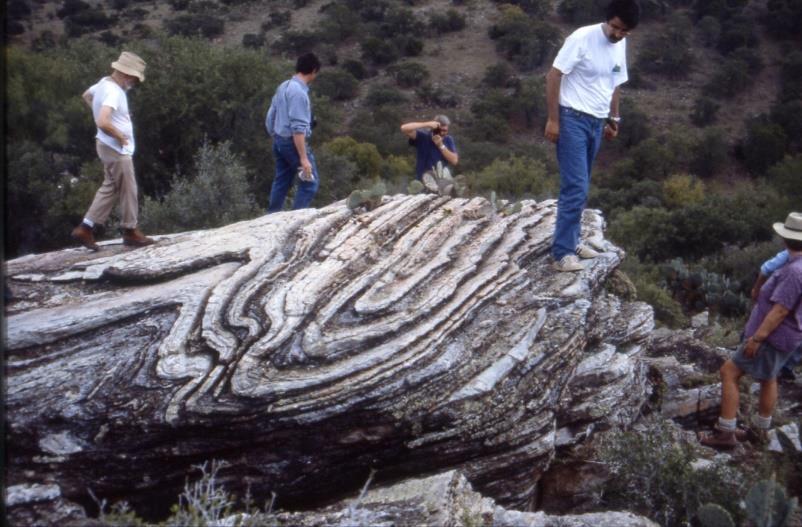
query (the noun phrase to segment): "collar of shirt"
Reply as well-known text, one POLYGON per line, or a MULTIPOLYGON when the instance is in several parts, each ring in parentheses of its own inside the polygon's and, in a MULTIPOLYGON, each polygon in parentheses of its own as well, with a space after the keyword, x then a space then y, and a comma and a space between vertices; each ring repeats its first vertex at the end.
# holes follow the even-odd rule
POLYGON ((293 81, 299 85, 300 86, 301 86, 304 91, 307 92, 309 91, 309 86, 299 78, 297 76, 293 76, 290 81, 293 81))

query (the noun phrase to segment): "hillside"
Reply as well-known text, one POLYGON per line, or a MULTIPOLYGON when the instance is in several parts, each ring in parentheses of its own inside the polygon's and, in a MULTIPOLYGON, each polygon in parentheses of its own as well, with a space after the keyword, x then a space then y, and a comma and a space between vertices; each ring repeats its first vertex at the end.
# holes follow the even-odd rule
MULTIPOLYGON (((138 129, 137 172, 143 194, 142 221, 145 230, 161 233, 215 226, 260 214, 271 184, 273 160, 262 126, 264 112, 277 84, 291 73, 296 54, 310 48, 321 56, 325 67, 312 87, 319 126, 313 137, 323 184, 313 205, 321 207, 382 180, 388 193, 404 192, 413 172, 414 156, 398 129, 399 123, 445 113, 451 117, 463 174, 471 194, 511 199, 555 197, 558 180, 553 146, 544 140, 544 76, 565 36, 578 26, 602 20, 604 0, 517 0, 508 5, 486 0, 374 0, 313 1, 171 0, 165 3, 127 0, 57 2, 14 0, 8 3, 8 195, 6 253, 14 256, 69 244, 67 225, 78 221, 101 176, 91 143, 92 125, 77 95, 104 72, 123 46, 140 52, 149 62, 148 81, 130 94, 138 129), (238 203, 236 210, 222 210, 220 203, 238 203)), ((802 53, 798 52, 802 6, 784 0, 719 2, 644 0, 642 23, 629 37, 630 82, 623 89, 621 135, 601 148, 588 206, 602 210, 610 224, 610 236, 630 254, 624 265, 662 322, 682 326, 689 315, 707 308, 728 317, 745 315, 749 290, 758 264, 777 250, 769 225, 802 206, 802 157, 802 53)))

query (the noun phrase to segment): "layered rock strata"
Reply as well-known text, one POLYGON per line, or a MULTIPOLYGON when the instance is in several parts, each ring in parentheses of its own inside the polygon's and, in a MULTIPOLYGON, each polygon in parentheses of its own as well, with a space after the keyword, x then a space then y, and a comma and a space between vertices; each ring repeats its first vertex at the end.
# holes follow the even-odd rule
POLYGON ((539 474, 548 466, 558 444, 577 442, 595 427, 631 420, 648 392, 638 355, 653 325, 651 307, 625 302, 605 292, 604 282, 621 261, 622 252, 603 238, 603 217, 588 209, 583 218, 583 239, 603 252, 579 273, 556 273, 551 269, 549 251, 556 209, 554 201, 524 202, 520 213, 499 216, 487 201, 422 195, 387 197, 376 210, 352 212, 344 204, 271 215, 217 229, 167 236, 148 248, 127 251, 112 241, 98 253, 72 249, 6 262, 6 272, 14 299, 7 308, 7 392, 9 485, 57 483, 66 498, 83 499, 89 487, 100 497, 175 496, 190 465, 213 458, 227 461, 222 483, 235 492, 249 485, 255 496, 276 492, 286 504, 332 499, 358 487, 375 467, 379 481, 457 469, 482 493, 510 507, 525 508, 531 503, 539 474))

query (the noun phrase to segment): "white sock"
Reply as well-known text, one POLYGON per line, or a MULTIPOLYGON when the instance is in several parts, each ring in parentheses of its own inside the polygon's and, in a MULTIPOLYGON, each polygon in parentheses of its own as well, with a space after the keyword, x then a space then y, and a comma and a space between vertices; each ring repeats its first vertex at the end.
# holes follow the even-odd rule
POLYGON ((758 414, 759 415, 754 416, 753 421, 755 425, 759 428, 763 430, 768 430, 771 426, 772 416, 764 417, 758 414))
POLYGON ((94 226, 94 222, 91 220, 87 218, 84 218, 82 222, 90 228, 93 228, 94 226))
POLYGON ((734 431, 736 428, 737 418, 729 419, 725 419, 719 416, 718 423, 718 429, 725 431, 734 431))

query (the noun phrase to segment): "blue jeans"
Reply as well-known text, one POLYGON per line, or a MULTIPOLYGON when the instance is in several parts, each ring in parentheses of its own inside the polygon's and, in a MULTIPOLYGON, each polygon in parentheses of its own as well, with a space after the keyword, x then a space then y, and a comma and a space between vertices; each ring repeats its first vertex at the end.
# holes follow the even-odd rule
POLYGON ((601 145, 604 125, 604 120, 561 106, 560 111, 560 126, 559 137, 556 145, 560 176, 560 189, 555 230, 551 253, 556 261, 567 255, 575 253, 580 238, 581 216, 588 197, 592 164, 601 145))
MULTIPOLYGON (((290 188, 295 181, 301 163, 299 155, 292 138, 286 138, 276 135, 273 139, 273 153, 275 160, 275 177, 271 188, 268 213, 281 211, 290 188)), ((307 144, 307 155, 311 163, 314 180, 310 182, 303 181, 299 179, 292 210, 309 207, 319 187, 319 177, 315 157, 307 144)))

